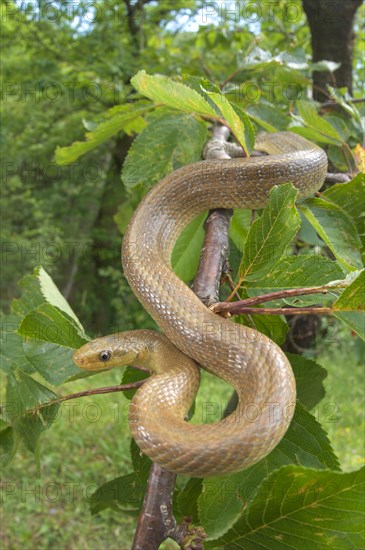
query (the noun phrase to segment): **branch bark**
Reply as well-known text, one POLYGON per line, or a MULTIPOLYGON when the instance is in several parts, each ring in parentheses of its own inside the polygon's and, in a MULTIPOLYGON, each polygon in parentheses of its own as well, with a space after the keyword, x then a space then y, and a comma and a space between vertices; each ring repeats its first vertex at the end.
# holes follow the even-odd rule
MULTIPOLYGON (((254 309, 252 306, 275 300, 282 299, 292 298, 297 296, 301 296, 315 294, 326 294, 330 291, 346 287, 346 285, 339 284, 336 286, 326 286, 301 288, 277 291, 266 294, 232 302, 219 302, 210 307, 214 313, 228 313, 231 315, 236 315, 244 313, 273 313, 275 309, 275 314, 288 314, 290 315, 309 312, 306 310, 310 309, 312 313, 319 313, 319 308, 315 306, 304 308, 290 308, 290 313, 287 313, 286 308, 278 308, 254 309)), ((327 312, 332 312, 332 308, 321 308, 324 310, 330 310, 327 312)))
MULTIPOLYGON (((98 395, 125 391, 134 390, 139 388, 145 383, 146 379, 134 382, 126 384, 115 386, 110 386, 87 390, 82 391, 71 394, 54 399, 40 405, 33 409, 29 409, 23 412, 31 413, 35 413, 46 407, 66 401, 82 397, 85 397, 93 395, 98 395)), ((145 369, 138 367, 138 369, 147 372, 150 372, 145 369)))

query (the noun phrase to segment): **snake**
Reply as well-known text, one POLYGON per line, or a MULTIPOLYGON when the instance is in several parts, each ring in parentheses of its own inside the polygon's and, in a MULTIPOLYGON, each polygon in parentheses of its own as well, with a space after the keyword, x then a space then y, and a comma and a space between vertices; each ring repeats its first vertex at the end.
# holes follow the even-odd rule
POLYGON ((276 185, 291 183, 298 189, 298 198, 308 197, 321 188, 327 171, 327 156, 321 148, 300 136, 289 131, 264 134, 257 139, 255 148, 266 155, 222 160, 203 160, 178 168, 153 187, 139 204, 129 224, 122 243, 122 263, 124 273, 135 295, 160 328, 162 332, 144 329, 127 331, 98 338, 85 344, 74 353, 73 360, 81 368, 90 371, 100 371, 118 366, 131 365, 148 370, 151 375, 135 394, 130 405, 129 420, 132 435, 141 451, 157 464, 170 471, 195 477, 219 476, 246 469, 268 455, 282 439, 293 417, 296 399, 296 385, 291 365, 281 348, 268 337, 257 330, 213 313, 171 269, 171 256, 176 240, 186 226, 202 211, 218 208, 239 208, 262 209, 268 204, 270 190, 276 185), (195 424, 187 420, 198 390, 200 381, 200 367, 231 385, 238 394, 238 407, 228 416, 216 422, 195 424))

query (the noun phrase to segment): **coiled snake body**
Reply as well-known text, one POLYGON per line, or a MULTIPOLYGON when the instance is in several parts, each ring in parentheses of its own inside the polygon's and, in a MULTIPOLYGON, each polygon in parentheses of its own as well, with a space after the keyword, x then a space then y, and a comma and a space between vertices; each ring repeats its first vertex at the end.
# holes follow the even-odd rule
POLYGON ((258 141, 256 148, 269 154, 263 157, 198 162, 178 169, 153 188, 136 210, 123 241, 122 258, 124 272, 136 296, 162 329, 165 335, 152 331, 138 330, 107 336, 86 344, 75 353, 74 360, 82 369, 95 370, 128 364, 145 366, 155 373, 137 392, 131 404, 130 423, 133 436, 141 450, 155 462, 174 472, 200 477, 225 474, 248 467, 267 455, 281 440, 292 418, 296 396, 295 383, 290 364, 278 346, 263 334, 213 314, 172 271, 170 261, 173 246, 182 229, 201 211, 214 208, 261 208, 266 205, 270 189, 275 185, 290 182, 298 188, 300 197, 308 196, 321 187, 327 170, 327 158, 323 150, 295 134, 283 132, 276 134, 267 134, 258 141), (199 385, 199 371, 196 361, 206 370, 230 383, 238 393, 239 404, 235 412, 224 420, 213 424, 193 425, 185 421, 199 385))

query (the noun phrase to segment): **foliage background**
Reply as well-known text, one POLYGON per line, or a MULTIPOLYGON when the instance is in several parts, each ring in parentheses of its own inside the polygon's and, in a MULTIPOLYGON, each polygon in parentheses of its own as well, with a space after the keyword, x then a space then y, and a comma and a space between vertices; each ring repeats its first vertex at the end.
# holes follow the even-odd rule
MULTIPOLYGON (((127 104, 136 97, 128 82, 138 70, 190 78, 202 75, 217 85, 224 82, 240 67, 240 71, 227 87, 228 99, 239 102, 263 128, 286 129, 294 99, 306 97, 312 73, 309 31, 299 2, 298 15, 282 17, 289 2, 276 2, 273 18, 265 2, 258 17, 253 10, 238 18, 237 13, 200 9, 199 2, 146 2, 144 8, 130 13, 134 3, 103 1, 96 13, 80 4, 55 3, 50 13, 44 4, 2 4, 4 54, 3 58, 2 193, 2 256, 1 305, 6 338, 16 325, 10 303, 21 294, 17 281, 40 265, 47 269, 91 336, 134 328, 155 326, 131 294, 120 270, 120 240, 132 211, 154 179, 134 185, 135 174, 125 171, 122 184, 120 176, 123 162, 135 135, 158 118, 154 113, 135 119, 130 126, 70 164, 56 164, 55 149, 84 139, 84 134, 112 116, 105 111, 127 104)), ((9 518, 2 543, 7 548, 59 548, 61 529, 63 548, 113 547, 117 540, 127 548, 133 532, 134 519, 109 509, 93 519, 91 531, 86 496, 104 482, 130 471, 128 430, 124 420, 126 400, 108 396, 95 398, 102 412, 97 422, 82 402, 78 413, 44 433, 41 445, 47 452, 39 463, 22 445, 15 460, 6 471, 4 519, 9 518), (122 414, 116 423, 116 410, 122 414)), ((317 362, 329 368, 326 402, 341 402, 341 414, 327 427, 344 470, 356 470, 361 464, 363 414, 360 391, 363 380, 360 355, 362 345, 347 331, 331 325, 328 338, 330 349, 323 345, 317 362), (346 377, 352 397, 342 382, 346 377)), ((354 68, 355 97, 361 97, 363 86, 363 36, 360 31, 361 11, 358 15, 354 68)), ((200 397, 221 403, 228 394, 208 376, 200 397)), ((355 147, 359 132, 352 122, 341 123, 331 118, 342 139, 355 147)), ((330 159, 339 170, 349 169, 339 146, 329 146, 330 159)), ((64 389, 65 393, 97 385, 97 378, 89 382, 81 380, 64 389)), ((109 373, 109 383, 119 383, 119 374, 109 373)), ((200 135, 202 144, 207 134, 205 126, 200 135)), ((105 374, 98 385, 108 385, 105 374)), ((184 154, 200 156, 191 150, 184 154)))

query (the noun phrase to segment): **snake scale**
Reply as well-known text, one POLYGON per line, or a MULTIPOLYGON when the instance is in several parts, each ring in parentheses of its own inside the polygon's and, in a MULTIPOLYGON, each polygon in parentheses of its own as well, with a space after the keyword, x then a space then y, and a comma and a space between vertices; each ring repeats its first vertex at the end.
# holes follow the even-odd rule
POLYGON ((221 475, 247 468, 267 455, 283 437, 292 418, 296 396, 295 382, 291 367, 285 355, 275 343, 259 332, 213 314, 172 271, 170 260, 174 244, 182 229, 201 211, 216 208, 262 208, 267 204, 269 192, 274 185, 290 182, 299 189, 299 197, 309 196, 321 187, 327 170, 327 157, 323 150, 300 136, 287 132, 263 135, 256 143, 256 149, 265 152, 265 156, 240 159, 200 161, 178 169, 163 179, 151 190, 138 207, 123 239, 122 258, 124 272, 134 293, 165 334, 146 330, 129 331, 96 339, 75 352, 74 361, 79 367, 89 370, 100 370, 128 364, 145 367, 154 373, 135 395, 131 405, 129 419, 132 434, 141 450, 155 462, 169 470, 196 477, 221 475), (187 422, 186 417, 199 387, 199 370, 197 363, 209 372, 225 380, 235 388, 239 397, 238 407, 229 417, 216 423, 195 425, 187 422))

